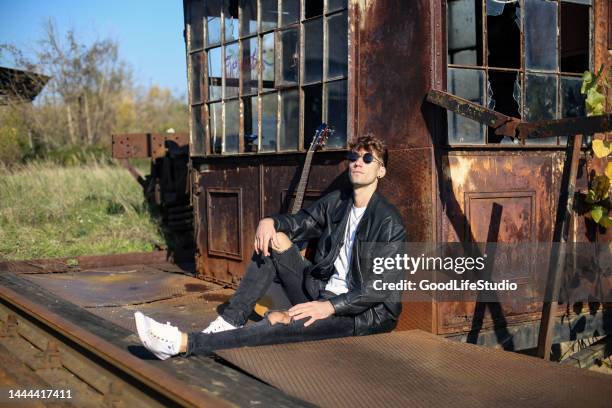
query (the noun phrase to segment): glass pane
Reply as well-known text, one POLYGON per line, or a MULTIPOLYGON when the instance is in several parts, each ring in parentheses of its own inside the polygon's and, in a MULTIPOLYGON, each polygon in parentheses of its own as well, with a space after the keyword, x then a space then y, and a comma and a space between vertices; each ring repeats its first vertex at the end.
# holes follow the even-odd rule
POLYGON ((257 32, 257 0, 240 0, 240 3, 242 10, 240 26, 240 36, 246 36, 257 32))
MULTIPOLYGON (((586 116, 585 103, 586 95, 581 94, 582 79, 574 77, 560 77, 560 114, 561 118, 586 116)), ((567 136, 559 136, 560 144, 567 144, 567 136)))
POLYGON ((254 38, 247 39, 242 42, 242 69, 243 89, 243 93, 248 94, 257 92, 258 86, 258 79, 257 64, 259 56, 258 49, 258 37, 252 37, 254 38))
POLYGON ((322 80, 323 64, 323 22, 322 17, 313 21, 310 21, 304 24, 305 38, 304 43, 305 51, 304 83, 313 82, 322 80))
POLYGON ((347 75, 348 43, 348 17, 347 10, 341 13, 328 18, 328 54, 328 71, 327 78, 330 78, 347 75))
MULTIPOLYGON (((520 110, 520 81, 518 73, 514 72, 505 72, 489 71, 488 96, 488 107, 503 114, 521 119, 520 110)), ((493 128, 489 128, 487 141, 490 143, 509 143, 513 141, 510 137, 499 136, 495 134, 493 128)))
POLYGON ((558 70, 557 29, 557 3, 545 0, 525 0, 525 65, 527 69, 558 70))
POLYGON ((487 11, 488 65, 491 67, 520 68, 521 63, 520 52, 520 20, 517 15, 517 4, 505 4, 497 2, 494 0, 487 0, 487 11))
POLYGON ((256 95, 252 97, 243 99, 244 109, 244 152, 257 152, 258 140, 258 99, 256 95))
POLYGON ((328 0, 327 12, 331 12, 338 9, 347 8, 347 0, 328 0))
POLYGON ((207 30, 207 45, 210 45, 220 43, 221 39, 221 8, 222 0, 212 0, 205 2, 205 9, 204 14, 206 18, 207 30))
POLYGON ((561 118, 586 116, 585 105, 585 99, 586 95, 582 95, 580 91, 583 82, 581 78, 571 77, 561 77, 560 82, 560 90, 561 108, 560 110, 561 118))
POLYGON ((280 150, 282 151, 297 150, 299 134, 299 93, 297 89, 286 91, 281 93, 281 108, 280 141, 280 150))
POLYGON ((471 65, 482 65, 482 4, 481 0, 448 0, 447 15, 447 24, 448 64, 471 65))
POLYGON ((276 93, 272 93, 261 96, 262 110, 262 125, 261 146, 260 151, 267 152, 276 151, 277 121, 278 98, 276 93))
POLYGON ((297 84, 299 72, 299 31, 296 27, 280 32, 281 50, 282 53, 281 58, 281 81, 285 84, 297 84))
POLYGON ((190 55, 191 64, 190 83, 191 103, 197 103, 202 101, 202 90, 201 86, 203 77, 202 74, 202 63, 203 53, 201 52, 190 55))
POLYGON ((285 26, 299 21, 300 19, 300 0, 282 0, 281 26, 285 26))
POLYGON ((569 3, 561 3, 561 71, 570 72, 582 73, 590 68, 589 58, 590 58, 589 52, 590 48, 589 44, 590 24, 590 7, 582 5, 569 3))
POLYGON ((331 148, 342 148, 346 147, 347 133, 347 80, 342 80, 325 84, 327 103, 327 124, 334 128, 334 133, 329 138, 326 147, 331 148))
POLYGON ((308 149, 310 146, 316 130, 322 121, 322 84, 312 85, 313 86, 304 87, 304 144, 303 148, 308 149))
POLYGON ((305 1, 305 18, 308 19, 314 17, 319 16, 323 14, 323 0, 309 0, 305 1))
POLYGON ((240 108, 238 100, 234 100, 225 102, 225 116, 224 120, 225 128, 225 134, 224 153, 228 154, 237 153, 239 152, 239 139, 240 117, 240 108))
POLYGON ((209 96, 209 100, 221 99, 222 95, 222 62, 221 47, 217 47, 209 50, 208 53, 209 96))
POLYGON ((270 33, 263 36, 262 43, 262 65, 263 87, 264 90, 269 89, 274 89, 275 85, 275 50, 274 33, 270 33))
POLYGON ((214 154, 221 154, 222 138, 223 129, 222 114, 222 102, 214 103, 209 105, 210 138, 212 139, 210 141, 211 151, 214 154))
MULTIPOLYGON (((525 76, 525 98, 524 117, 526 121, 531 122, 542 120, 556 119, 557 103, 557 79, 555 75, 538 75, 532 74, 525 76)), ((549 138, 539 138, 526 141, 529 144, 556 144, 556 136, 549 138)))
POLYGON ((265 31, 273 29, 277 27, 278 13, 278 4, 277 0, 261 0, 261 30, 265 31))
POLYGON ((191 108, 192 112, 193 140, 193 145, 194 153, 204 153, 204 130, 202 122, 202 106, 198 105, 191 108))
POLYGON ((204 8, 204 4, 202 0, 192 0, 189 4, 189 21, 188 21, 190 36, 190 50, 199 49, 203 47, 203 26, 204 8))
POLYGON ((224 41, 227 42, 232 41, 238 39, 239 24, 238 17, 238 0, 226 0, 224 11, 225 37, 224 41))
POLYGON ((240 62, 239 51, 239 47, 238 42, 225 47, 225 69, 226 81, 225 98, 229 98, 237 96, 239 91, 240 62))
MULTIPOLYGON (((453 68, 448 68, 448 92, 455 95, 481 105, 484 105, 484 84, 485 80, 483 71, 453 68)), ((485 144, 485 126, 475 121, 449 111, 447 112, 448 130, 448 144, 485 144)))

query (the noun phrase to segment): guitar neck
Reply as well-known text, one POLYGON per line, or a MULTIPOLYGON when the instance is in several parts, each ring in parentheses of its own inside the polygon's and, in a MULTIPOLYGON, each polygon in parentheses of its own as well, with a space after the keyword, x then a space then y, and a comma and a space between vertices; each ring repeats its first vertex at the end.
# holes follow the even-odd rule
POLYGON ((314 150, 309 150, 307 154, 301 176, 298 185, 294 202, 291 210, 291 214, 295 214, 301 209, 303 202, 304 197, 309 175, 314 150))

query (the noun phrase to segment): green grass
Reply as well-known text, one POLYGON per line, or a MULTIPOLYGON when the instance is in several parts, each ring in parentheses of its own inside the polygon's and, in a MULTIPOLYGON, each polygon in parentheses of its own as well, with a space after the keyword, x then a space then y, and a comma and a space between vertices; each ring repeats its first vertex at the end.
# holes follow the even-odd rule
POLYGON ((0 164, 0 257, 13 260, 22 259, 65 257, 147 251, 153 250, 156 245, 165 247, 158 225, 148 212, 141 188, 126 170, 121 167, 96 161, 85 165, 66 167, 48 162, 34 163, 8 169, 0 164))

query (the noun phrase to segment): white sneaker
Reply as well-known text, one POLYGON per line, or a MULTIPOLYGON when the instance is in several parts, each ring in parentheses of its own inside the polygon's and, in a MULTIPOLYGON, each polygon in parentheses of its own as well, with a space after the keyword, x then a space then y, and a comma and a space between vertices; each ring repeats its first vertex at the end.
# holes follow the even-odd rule
POLYGON ((218 316, 215 320, 208 325, 202 332, 206 334, 215 333, 236 329, 243 326, 235 326, 226 321, 222 316, 218 316))
POLYGON ((140 312, 135 312, 134 316, 139 337, 145 347, 161 360, 164 360, 175 355, 179 354, 181 339, 182 335, 179 329, 168 322, 167 324, 162 324, 146 316, 140 312))

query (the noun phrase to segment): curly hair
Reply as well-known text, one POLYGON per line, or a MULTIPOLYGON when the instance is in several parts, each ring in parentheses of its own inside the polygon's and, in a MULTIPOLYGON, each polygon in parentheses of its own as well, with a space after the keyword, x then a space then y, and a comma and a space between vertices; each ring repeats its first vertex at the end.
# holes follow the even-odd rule
POLYGON ((365 135, 358 138, 356 142, 350 143, 349 148, 351 150, 358 150, 362 148, 367 151, 375 154, 378 159, 382 160, 385 166, 387 165, 388 155, 387 149, 385 143, 380 139, 370 133, 365 135))

